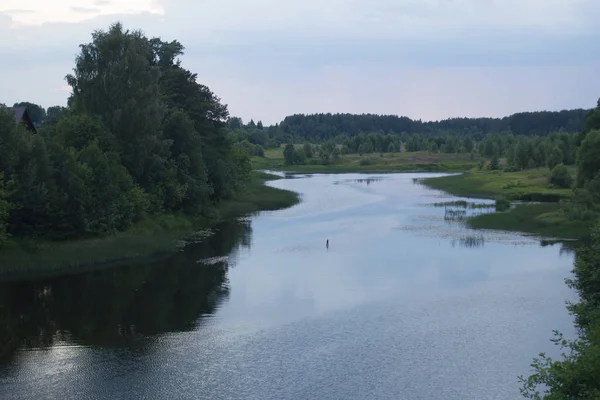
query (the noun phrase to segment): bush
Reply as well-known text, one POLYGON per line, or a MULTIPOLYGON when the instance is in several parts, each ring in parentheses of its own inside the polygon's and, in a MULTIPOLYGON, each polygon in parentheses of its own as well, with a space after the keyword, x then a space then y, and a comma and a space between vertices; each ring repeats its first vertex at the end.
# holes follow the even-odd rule
POLYGON ((496 211, 505 211, 509 209, 511 205, 511 202, 507 199, 502 197, 496 199, 495 208, 496 206, 496 211))
POLYGON ((560 163, 553 168, 550 176, 548 180, 550 186, 556 188, 570 188, 573 183, 573 178, 564 164, 560 163))
POLYGON ((493 156, 490 162, 489 167, 490 170, 495 171, 500 169, 499 160, 497 156, 493 156))
POLYGON ((363 166, 373 165, 376 164, 376 160, 371 157, 367 158, 364 158, 360 160, 360 165, 363 166))

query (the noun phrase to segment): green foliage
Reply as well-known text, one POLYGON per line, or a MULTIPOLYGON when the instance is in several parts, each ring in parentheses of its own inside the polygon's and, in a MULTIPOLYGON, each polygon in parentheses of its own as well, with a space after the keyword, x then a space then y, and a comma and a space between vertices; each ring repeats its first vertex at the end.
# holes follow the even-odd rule
POLYGON ((29 116, 35 125, 40 125, 45 121, 46 117, 46 110, 41 106, 34 103, 28 102, 19 102, 13 104, 13 107, 26 107, 28 110, 29 116))
POLYGON ((476 229, 487 229, 513 231, 531 233, 547 237, 551 237, 569 239, 581 239, 589 236, 589 221, 572 221, 565 214, 558 203, 540 203, 536 204, 519 204, 507 211, 492 213, 483 213, 468 219, 466 224, 470 227, 476 229))
POLYGON ((10 194, 6 187, 5 180, 4 172, 0 172, 0 246, 5 242, 8 237, 7 225, 10 212, 12 207, 11 203, 7 200, 10 194))
POLYGON ((294 165, 294 145, 292 144, 287 144, 284 149, 283 153, 284 159, 284 161, 286 165, 294 165))
POLYGON ((44 120, 44 124, 49 125, 55 125, 67 111, 67 108, 60 106, 50 106, 46 111, 46 119, 44 120))
POLYGON ((590 243, 585 247, 577 250, 574 271, 575 279, 566 280, 570 287, 576 290, 580 299, 579 303, 569 305, 570 312, 574 315, 579 334, 579 338, 572 340, 565 339, 559 332, 555 331, 555 338, 551 341, 562 348, 562 359, 554 360, 542 353, 532 362, 533 374, 526 378, 520 377, 522 385, 521 391, 524 397, 535 400, 548 399, 596 399, 600 398, 600 324, 600 273, 600 230, 597 226, 592 233, 590 243))
POLYGON ((600 171, 600 130, 592 130, 587 134, 580 147, 578 152, 577 161, 578 172, 577 173, 576 186, 580 188, 584 186, 589 181, 593 179, 600 171))
POLYGON ((494 155, 491 160, 489 165, 489 169, 493 171, 501 169, 500 168, 499 160, 498 156, 494 155))
POLYGON ((495 207, 496 211, 504 211, 508 210, 511 206, 511 201, 505 198, 501 197, 500 197, 496 199, 495 203, 495 207))
POLYGON ((593 130, 596 130, 600 129, 600 99, 596 108, 590 110, 586 113, 584 122, 581 132, 582 130, 581 140, 583 141, 588 133, 593 130))
POLYGON ((309 159, 313 157, 313 149, 311 144, 309 143, 305 143, 303 148, 306 158, 309 159))
POLYGON ((497 134, 509 131, 516 135, 545 135, 562 130, 569 132, 578 132, 583 125, 587 110, 578 109, 555 112, 527 112, 514 114, 503 118, 455 118, 432 122, 415 121, 407 117, 391 115, 364 114, 360 115, 346 114, 314 114, 310 115, 298 114, 287 117, 279 124, 282 130, 296 137, 311 141, 332 139, 341 133, 353 137, 365 132, 384 132, 399 135, 404 133, 409 135, 420 134, 431 136, 462 135, 474 137, 479 137, 483 133, 497 134))
POLYGON ((549 178, 548 179, 549 184, 551 187, 562 188, 570 188, 573 183, 573 179, 567 168, 564 164, 560 163, 553 168, 549 178))
POLYGON ((557 146, 555 146, 552 150, 549 155, 548 162, 548 166, 551 170, 552 169, 557 165, 563 163, 564 157, 562 150, 557 146))
MULTIPOLYGON (((91 43, 82 45, 72 74, 66 77, 72 91, 68 108, 50 107, 42 133, 35 135, 18 126, 9 112, 0 108, 0 170, 4 174, 0 184, 0 236, 39 237, 54 239, 93 237, 123 231, 151 216, 181 213, 192 216, 209 215, 217 204, 236 195, 250 179, 251 168, 248 147, 253 155, 262 155, 263 149, 259 144, 248 142, 235 145, 226 127, 227 109, 207 87, 196 82, 196 75, 184 69, 177 58, 183 54, 183 46, 176 41, 168 42, 148 38, 138 31, 128 32, 119 24, 114 24, 106 31, 94 31, 91 43), (8 180, 11 184, 11 192, 4 189, 8 180)), ((259 124, 253 137, 255 141, 264 141, 260 134, 264 128, 259 124)))
POLYGON ((548 188, 548 180, 549 172, 546 167, 533 170, 513 172, 491 171, 475 172, 425 179, 424 183, 432 188, 446 191, 452 194, 463 197, 477 197, 494 199, 498 197, 505 197, 511 200, 557 202, 562 199, 569 199, 572 193, 569 189, 548 188))

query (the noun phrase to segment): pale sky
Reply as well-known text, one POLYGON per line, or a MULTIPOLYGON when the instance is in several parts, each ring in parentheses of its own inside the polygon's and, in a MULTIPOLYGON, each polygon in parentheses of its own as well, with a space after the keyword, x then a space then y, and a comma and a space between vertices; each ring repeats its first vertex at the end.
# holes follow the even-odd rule
POLYGON ((199 82, 208 86, 227 104, 232 115, 274 123, 293 113, 338 112, 396 114, 429 121, 451 117, 502 116, 521 111, 550 110, 593 107, 600 96, 600 24, 600 0, 304 0, 300 2, 277 0, 95 0, 0 0, 0 103, 30 101, 46 106, 65 105, 70 89, 63 78, 73 67, 79 44, 90 42, 93 29, 107 29, 111 22, 122 21, 127 29, 142 29, 148 37, 159 36, 166 40, 178 39, 186 48, 183 65, 197 74, 199 82))

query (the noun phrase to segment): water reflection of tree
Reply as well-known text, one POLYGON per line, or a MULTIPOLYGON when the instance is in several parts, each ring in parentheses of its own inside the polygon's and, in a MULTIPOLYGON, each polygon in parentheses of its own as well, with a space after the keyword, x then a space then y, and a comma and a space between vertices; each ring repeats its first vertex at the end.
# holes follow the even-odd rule
POLYGON ((556 240, 545 239, 540 241, 540 247, 553 246, 557 245, 560 246, 559 253, 560 255, 564 255, 573 254, 579 249, 585 246, 589 242, 585 240, 572 241, 556 240))
POLYGON ((251 227, 249 222, 232 222, 218 225, 216 234, 201 242, 188 245, 184 251, 166 260, 49 279, 24 281, 0 284, 0 362, 7 362, 19 347, 41 347, 51 345, 58 337, 67 335, 78 343, 111 346, 127 343, 141 336, 177 331, 192 330, 203 316, 214 313, 217 307, 228 297, 227 272, 232 263, 231 259, 210 265, 202 265, 198 260, 235 254, 240 247, 249 247, 251 243, 251 227))
POLYGON ((369 185, 374 182, 377 182, 382 180, 382 178, 374 177, 370 178, 363 178, 355 179, 354 182, 357 183, 365 183, 368 185, 369 185))
POLYGON ((460 247, 471 248, 483 247, 485 243, 485 240, 483 236, 467 236, 457 239, 453 239, 452 242, 452 246, 455 247, 457 243, 460 247))

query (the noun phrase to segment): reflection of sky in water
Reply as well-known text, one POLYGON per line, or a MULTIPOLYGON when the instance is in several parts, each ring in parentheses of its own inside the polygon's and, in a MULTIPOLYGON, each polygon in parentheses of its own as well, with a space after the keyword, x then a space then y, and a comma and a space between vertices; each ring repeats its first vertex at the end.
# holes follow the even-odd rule
POLYGON ((551 273, 556 270, 565 277, 571 265, 571 257, 560 257, 558 247, 541 248, 537 239, 516 234, 490 231, 472 231, 461 224, 444 221, 444 208, 428 206, 429 198, 437 202, 458 199, 414 183, 413 177, 436 176, 440 174, 406 174, 375 176, 382 179, 365 183, 363 175, 316 175, 308 179, 298 178, 270 182, 274 186, 303 193, 305 202, 287 210, 264 214, 254 220, 253 250, 230 273, 232 292, 230 302, 225 304, 218 317, 224 321, 240 318, 268 323, 347 308, 368 302, 406 296, 424 296, 434 298, 456 295, 457 291, 474 290, 498 281, 520 279, 537 272, 551 273), (476 238, 478 245, 469 247, 462 245, 470 238, 476 238), (330 239, 330 250, 325 249, 325 239, 330 239))

